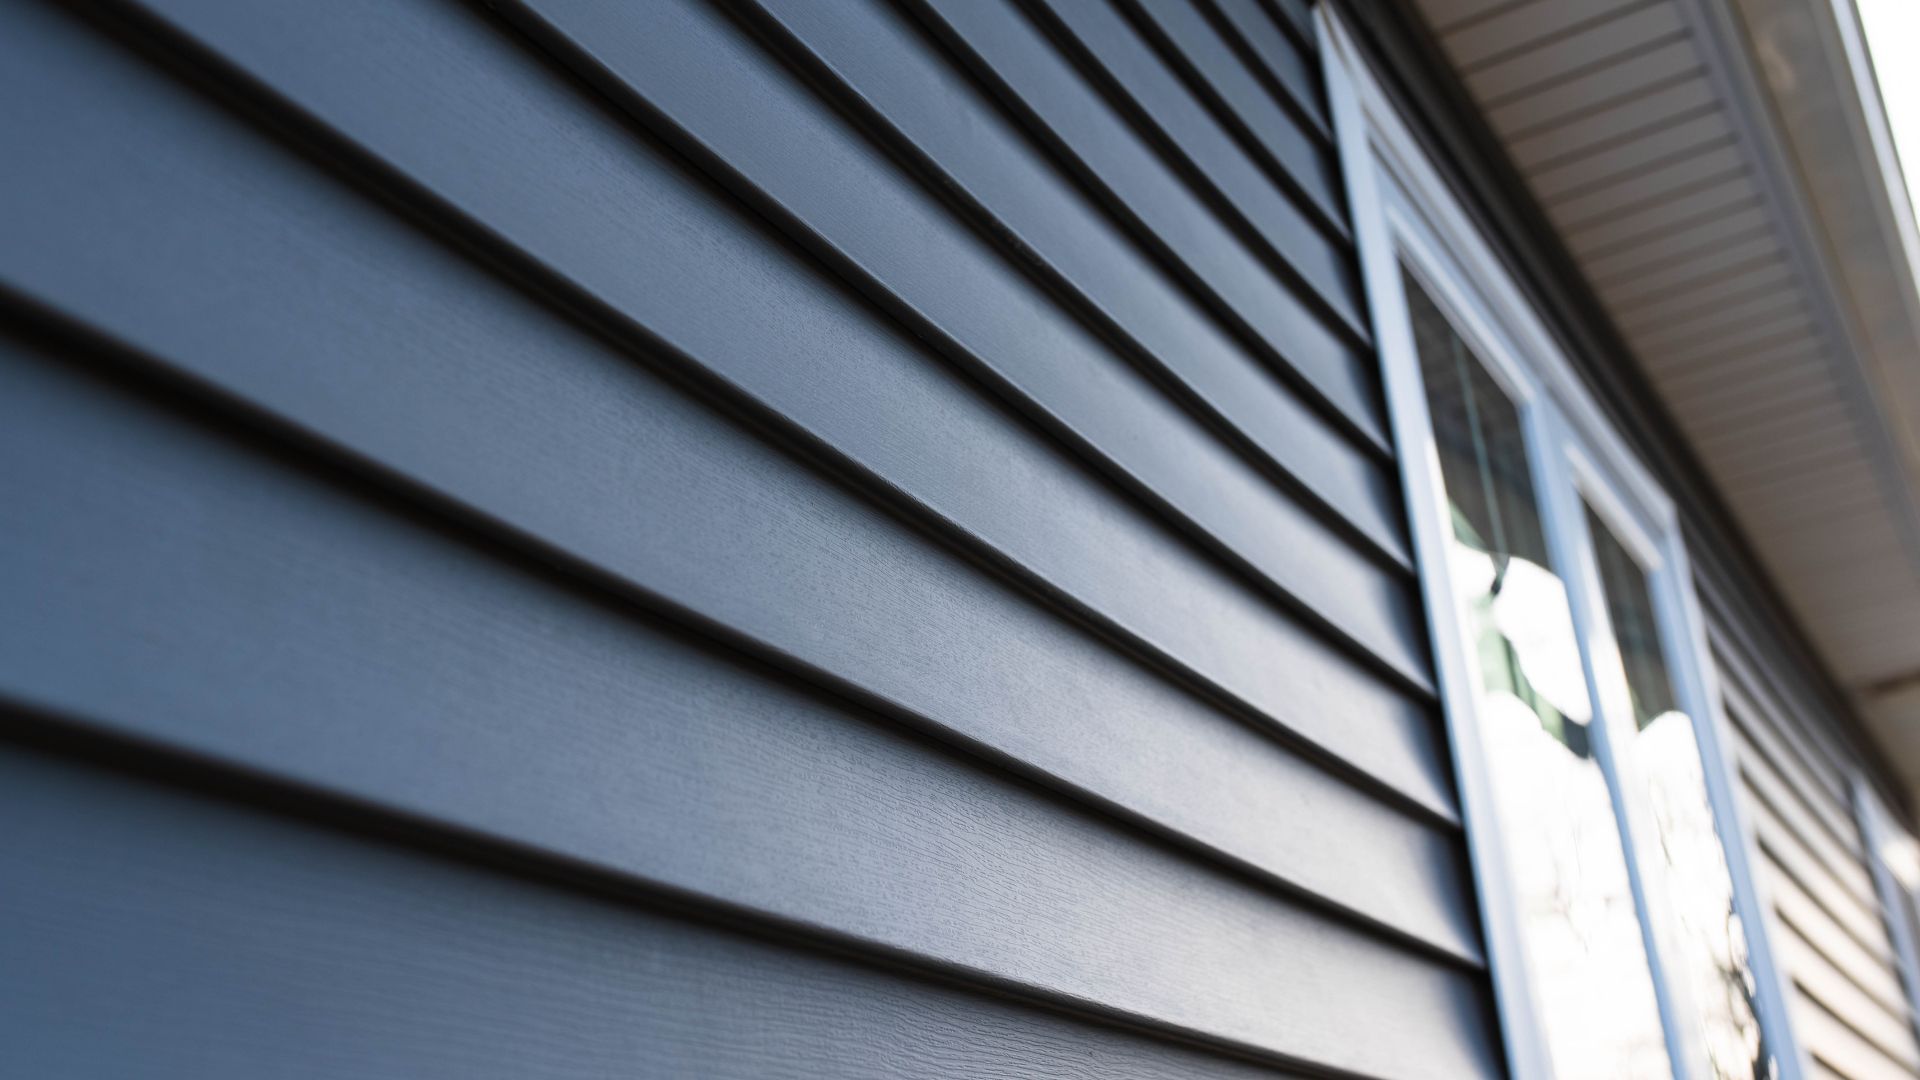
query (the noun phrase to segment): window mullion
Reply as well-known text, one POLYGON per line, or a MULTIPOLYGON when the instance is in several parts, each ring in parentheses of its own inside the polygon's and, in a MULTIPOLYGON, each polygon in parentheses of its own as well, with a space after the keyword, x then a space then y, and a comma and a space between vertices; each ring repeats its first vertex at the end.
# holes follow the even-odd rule
POLYGON ((1527 409, 1529 442, 1551 553, 1566 585, 1580 655, 1595 713, 1591 729, 1596 757, 1607 780, 1662 1021, 1675 1076, 1707 1078, 1712 1075, 1684 977, 1673 966, 1680 949, 1665 898, 1664 867, 1656 855, 1659 835, 1639 794, 1643 789, 1633 758, 1635 722, 1627 681, 1608 612, 1582 495, 1566 456, 1573 436, 1550 398, 1541 398, 1527 409))
POLYGON ((1809 1065, 1792 1024, 1789 1007, 1790 984, 1773 951, 1771 919, 1773 908, 1767 886, 1754 869, 1758 861, 1758 839, 1738 793, 1740 781, 1707 635, 1706 625, 1692 582, 1690 564, 1678 527, 1670 527, 1662 538, 1662 565, 1652 580, 1662 639, 1668 651, 1682 705, 1692 717, 1710 806, 1729 870, 1736 912, 1745 930, 1762 1031, 1787 1080, 1810 1075, 1809 1065))

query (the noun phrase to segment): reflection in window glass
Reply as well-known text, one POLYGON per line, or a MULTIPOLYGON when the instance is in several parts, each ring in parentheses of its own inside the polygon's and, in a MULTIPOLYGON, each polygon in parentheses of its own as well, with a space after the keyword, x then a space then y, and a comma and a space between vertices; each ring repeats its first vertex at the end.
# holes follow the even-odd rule
POLYGON ((1749 964, 1746 933, 1734 909, 1731 878, 1708 799, 1702 763, 1691 719, 1679 708, 1667 666, 1646 573, 1599 516, 1588 507, 1587 519, 1613 632, 1625 674, 1637 731, 1633 755, 1650 802, 1664 864, 1665 890, 1679 930, 1681 955, 1670 965, 1675 977, 1688 979, 1715 1078, 1753 1080, 1771 1075, 1769 1056, 1760 1032, 1754 999, 1757 983, 1749 964))
POLYGON ((1589 743, 1591 705, 1564 584, 1551 570, 1518 411, 1411 277, 1406 288, 1452 523, 1449 573, 1468 616, 1483 691, 1479 717, 1516 888, 1531 972, 1556 1076, 1563 1080, 1672 1076, 1609 788, 1589 743))

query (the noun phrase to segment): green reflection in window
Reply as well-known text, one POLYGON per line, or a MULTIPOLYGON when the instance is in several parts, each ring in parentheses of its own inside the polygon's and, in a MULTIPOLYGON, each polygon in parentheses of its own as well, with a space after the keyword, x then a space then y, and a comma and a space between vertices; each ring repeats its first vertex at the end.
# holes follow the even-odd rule
POLYGON ((1563 588, 1551 571, 1518 411, 1423 291, 1409 283, 1414 326, 1456 545, 1452 569, 1473 617, 1479 666, 1487 690, 1516 699, 1536 715, 1541 728, 1581 759, 1592 756, 1586 728, 1591 712, 1563 588))

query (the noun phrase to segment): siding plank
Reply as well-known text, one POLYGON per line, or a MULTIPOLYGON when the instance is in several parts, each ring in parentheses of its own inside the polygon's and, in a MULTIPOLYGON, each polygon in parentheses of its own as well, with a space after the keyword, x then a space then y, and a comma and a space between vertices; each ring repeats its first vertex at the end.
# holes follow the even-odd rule
POLYGON ((1262 6, 1271 13, 1282 26, 1290 30, 1295 40, 1305 50, 1311 53, 1318 53, 1317 30, 1314 25, 1311 5, 1314 0, 1261 0, 1262 6))
POLYGON ((156 1075, 626 1075, 1499 1076, 1502 1062, 1460 825, 1306 9, 1298 0, 1176 0, 1178 7, 1085 8, 1125 50, 1095 60, 1030 0, 789 5, 783 0, 244 3, 239 0, 106 0, 0 10, 0 139, 34 149, 0 177, 0 439, 0 808, 28 834, 0 836, 1 962, 33 996, 0 990, 0 1014, 32 1016, 25 1051, 37 1076, 140 1068, 156 1075))
MULTIPOLYGON (((1264 73, 1264 80, 1325 138, 1332 139, 1318 66, 1308 47, 1300 43, 1296 34, 1299 26, 1310 24, 1310 15, 1295 23, 1293 15, 1276 18, 1261 0, 1201 0, 1217 21, 1231 28, 1231 33, 1222 30, 1223 36, 1237 37, 1257 63, 1249 64, 1257 74, 1264 73)), ((1286 0, 1286 6, 1299 8, 1292 0, 1286 0)), ((1310 37, 1316 34, 1309 25, 1306 34, 1310 37)))
POLYGON ((1793 980, 1793 1024, 1819 1075, 1842 1075, 1854 1080, 1906 1078, 1920 1073, 1920 1051, 1911 1026, 1909 999, 1894 969, 1893 954, 1876 895, 1859 891, 1866 872, 1843 776, 1868 763, 1841 743, 1838 732, 1826 723, 1799 671, 1760 646, 1768 629, 1749 616, 1703 562, 1697 582, 1726 709, 1736 734, 1744 797, 1760 849, 1764 886, 1773 906, 1772 935, 1784 973, 1793 980))
MULTIPOLYGON (((944 210, 788 79, 708 17, 679 4, 613 11, 609 22, 593 24, 599 44, 679 116, 693 110, 700 128, 741 165, 799 204, 837 248, 861 259, 926 322, 961 341, 966 353, 1053 423, 1065 423, 1118 470, 1248 564, 1418 687, 1428 682, 1412 592, 1274 488, 1269 480, 1032 287, 944 210)), ((270 8, 237 14, 220 6, 174 3, 165 10, 277 81, 347 132, 414 172, 486 224, 589 288, 624 315, 660 334, 837 446, 870 459, 856 444, 872 415, 832 403, 837 431, 765 387, 768 375, 728 361, 734 329, 656 280, 693 267, 635 266, 625 252, 688 233, 665 209, 627 211, 659 202, 646 171, 634 168, 630 134, 547 86, 550 74, 506 55, 466 19, 379 5, 361 21, 390 30, 395 63, 354 84, 339 80, 324 56, 304 44, 326 28, 292 35, 270 8), (474 87, 511 78, 523 108, 503 115, 474 87), (390 93, 420 100, 440 122, 392 116, 390 93), (441 64, 402 65, 408 45, 442 54, 441 64), (480 142, 462 135, 483 123, 493 137, 480 142), (715 348, 686 347, 704 332, 715 348)), ((1321 486, 1363 492, 1348 483, 1363 462, 1331 459, 1341 474, 1321 486)), ((856 377, 832 362, 809 379, 856 377)), ((562 13, 579 21, 592 9, 570 6, 562 13)), ((1375 516, 1389 513, 1381 489, 1375 516)), ((708 288, 726 289, 723 273, 708 288)))
MULTIPOLYGON (((964 72, 927 54, 924 40, 884 3, 771 3, 763 19, 791 37, 844 88, 938 172, 941 187, 967 193, 995 233, 1016 236, 1021 247, 1050 267, 1179 382, 1183 384, 1398 564, 1411 567, 1389 466, 1355 445, 1286 389, 1149 255, 1119 235, 1095 204, 1049 163, 964 72)), ((593 24, 574 7, 557 9, 563 24, 659 106, 677 113, 712 146, 727 148, 769 188, 795 192, 795 206, 806 198, 796 179, 820 168, 815 138, 813 160, 766 160, 771 138, 741 139, 707 110, 677 110, 682 96, 659 77, 645 43, 617 49, 631 33, 586 32, 593 24)), ((1337 303, 1340 287, 1357 291, 1349 252, 1328 245, 1313 258, 1337 303)), ((1208 158, 1209 174, 1218 180, 1230 172, 1230 161, 1208 158)), ((1248 176, 1245 191, 1273 192, 1259 176, 1248 176)), ((1294 342, 1297 349, 1324 335, 1317 329, 1294 342)), ((1159 68, 1144 68, 1128 76, 1147 81, 1159 68)))
POLYGON ((1898 1063, 1846 1025, 1820 1004, 1803 996, 1796 1001, 1792 1014, 1795 1027, 1810 1054, 1851 1080, 1909 1080, 1917 1073, 1898 1063))
POLYGON ((1784 825, 1765 801, 1755 800, 1750 805, 1757 841, 1782 869, 1826 912, 1868 950, 1881 955, 1891 955, 1891 949, 1876 906, 1870 906, 1847 890, 1811 853, 1805 843, 1784 825))
MULTIPOLYGON (((1375 1075, 1484 1074, 1493 1066, 1482 1029, 1466 1023, 1478 975, 1381 940, 1011 779, 675 640, 612 606, 512 567, 93 379, 10 350, 0 369, 0 460, 8 463, 1 587, 25 613, 0 628, 0 687, 17 699, 322 790, 790 924, 825 929, 855 945, 1065 1002, 1087 1003, 1184 1034, 1375 1075), (1368 1039, 1377 1009, 1395 1016, 1402 1039, 1368 1039)), ((695 433, 657 416, 649 426, 676 446, 694 445, 695 433)), ((814 499, 815 524, 777 514, 774 525, 821 529, 830 502, 814 499)), ((1293 835, 1314 827, 1261 813, 1263 828, 1293 835)), ((1268 778, 1262 792, 1317 802, 1268 778)), ((736 477, 758 470, 740 453, 736 477)))
POLYGON ((939 983, 742 935, 615 900, 573 895, 530 880, 11 749, 0 751, 0 804, 13 827, 0 831, 0 904, 10 915, 0 933, 0 1005, 9 1019, 8 1066, 27 1076, 112 1076, 138 1061, 140 1075, 171 1080, 401 1076, 431 1080, 603 1080, 615 1076, 785 1077, 856 1080, 938 1076, 1247 1080, 1278 1075, 1269 1068, 939 983))
POLYGON ((1796 934, 1790 931, 1779 936, 1775 942, 1783 962, 1793 973, 1800 990, 1868 1041, 1877 1050, 1911 1071, 1920 1072, 1920 1046, 1916 1046, 1913 1028, 1903 1013, 1892 1013, 1840 974, 1833 965, 1796 934))
POLYGON ((1857 859, 1842 848, 1823 830, 1819 828, 1798 802, 1785 790, 1782 782, 1764 761, 1757 758, 1743 759, 1742 776, 1753 796, 1766 802, 1768 810, 1815 859, 1828 875, 1862 904, 1871 906, 1876 903, 1870 882, 1862 882, 1863 871, 1857 859))
MULTIPOLYGON (((496 295, 499 287, 392 236, 394 223, 302 178, 302 166, 259 149, 253 136, 190 110, 139 117, 103 107, 86 115, 112 127, 30 134, 45 116, 15 116, 23 136, 74 148, 12 178, 47 214, 12 222, 9 278, 35 294, 513 524, 760 641, 946 724, 986 714, 1015 727, 1047 729, 1060 704, 1038 700, 1026 680, 1044 681, 1042 653, 1020 654, 985 677, 946 646, 909 663, 894 623, 924 621, 911 571, 864 566, 821 535, 788 540, 768 531, 753 500, 716 457, 713 492, 685 491, 644 457, 614 416, 598 429, 571 420, 623 363, 592 351, 545 357, 552 330, 519 311, 494 332, 530 351, 524 356, 477 335, 474 295, 496 295), (663 485, 651 513, 699 531, 633 530, 631 501, 610 461, 663 485), (527 388, 519 404, 453 392, 478 370, 527 388), (66 213, 119 222, 97 250, 65 250, 57 241, 82 226, 66 213), (110 293, 94 287, 103 276, 146 275, 110 293), (419 372, 405 394, 388 385, 392 370, 419 372), (271 223, 288 215, 320 224, 295 233, 271 223), (526 443, 467 445, 482 430, 526 443), (739 595, 743 582, 766 580, 772 590, 760 598, 739 595), (171 263, 112 255, 112 243, 124 254, 165 251, 171 263), (396 311, 367 276, 414 306, 396 311), (164 191, 174 210, 161 216, 144 212, 164 191), (101 184, 84 203, 53 197, 101 184), (360 366, 363 382, 339 385, 345 366, 360 366), (184 303, 213 321, 181 320, 184 303), (845 626, 829 641, 817 626, 845 626)), ((1286 716, 1357 756, 1356 768, 1443 818, 1454 814, 1438 724, 1424 706, 1344 658, 1307 627, 1287 622, 1215 571, 1210 586, 1181 572, 1206 567, 1126 507, 1035 451, 1017 426, 965 393, 779 245, 756 241, 744 220, 671 171, 658 168, 625 206, 639 221, 649 205, 662 215, 647 245, 596 252, 598 266, 693 356, 726 358, 735 374, 833 421, 828 433, 900 464, 911 491, 960 501, 959 524, 1053 551, 1049 580, 1158 594, 1140 610, 1143 630, 1189 629, 1215 658, 1240 653, 1243 674, 1286 716), (754 305, 737 302, 741 282, 753 283, 754 305), (946 438, 982 446, 964 455, 946 438), (1205 617, 1175 619, 1201 603, 1205 617)), ((156 84, 130 74, 127 86, 93 90, 105 102, 123 90, 158 108, 169 99, 156 84)), ((571 221, 562 191, 532 206, 571 221)), ((1067 714, 1133 706, 1076 699, 1067 714)), ((428 115, 432 98, 419 93, 403 124, 428 115)), ((975 625, 984 642, 1009 634, 992 620, 975 625)), ((666 445, 660 462, 699 461, 666 445)), ((1102 699, 1126 693, 1104 683, 1088 691, 1102 699)))
POLYGON ((1737 680, 1764 717, 1792 748, 1804 774, 1821 787, 1838 806, 1851 807, 1851 798, 1845 778, 1850 755, 1833 732, 1806 720, 1809 714, 1818 714, 1807 695, 1791 691, 1776 663, 1767 661, 1754 639, 1753 632, 1736 621, 1735 608, 1712 582, 1700 585, 1700 598, 1708 613, 1708 637, 1715 663, 1729 677, 1737 680))
POLYGON ((1315 100, 1270 93, 1199 6, 1207 0, 1157 0, 1145 4, 1132 0, 1111 0, 1158 42, 1166 57, 1223 121, 1240 132, 1243 143, 1268 162, 1270 169, 1290 177, 1326 224, 1342 236, 1347 233, 1338 167, 1329 149, 1332 134, 1315 100))
POLYGON ((1384 451, 1388 447, 1378 375, 1370 363, 1323 363, 1315 356, 1289 357, 1288 347, 1300 331, 1279 321, 1294 305, 1283 286, 1069 66, 1033 25, 1001 0, 912 0, 916 11, 1052 145, 1068 154, 1081 171, 1112 191, 1121 211, 1132 214, 1187 266, 1195 283, 1217 299, 1223 313, 1243 326, 1282 362, 1291 362, 1358 436, 1384 451))
POLYGON ((1900 1015, 1908 1009, 1905 993, 1888 957, 1873 954, 1848 933, 1771 860, 1761 862, 1769 874, 1768 892, 1772 896, 1780 921, 1817 951, 1823 960, 1873 998, 1882 1009, 1894 1015, 1900 1015))
MULTIPOLYGON (((620 354, 599 344, 344 193, 308 182, 297 161, 253 160, 245 133, 214 134, 144 116, 153 140, 88 141, 115 160, 86 174, 131 177, 148 198, 166 197, 173 212, 153 216, 138 199, 89 197, 76 204, 136 250, 170 252, 168 261, 134 259, 109 247, 36 268, 34 283, 49 302, 88 304, 105 328, 338 441, 515 529, 844 685, 855 686, 962 740, 978 742, 1096 796, 1288 879, 1350 873, 1339 832, 1275 830, 1266 823, 1299 798, 1306 766, 1251 726, 1230 718, 1018 595, 961 557, 720 419, 620 354), (120 267, 111 307, 91 284, 120 267)), ((5 250, 56 252, 16 220, 5 250)), ((32 226, 69 231, 49 194, 32 226)), ((1344 893, 1366 907, 1375 887, 1360 874, 1344 893)), ((1465 941, 1472 915, 1461 903, 1448 938, 1465 941)), ((1437 738, 1432 719, 1412 708, 1406 719, 1437 738)), ((1343 694, 1341 719, 1355 723, 1357 698, 1343 694)), ((1138 573, 1165 572, 1168 560, 1148 560, 1138 573)))
POLYGON ((1749 702, 1736 685, 1722 687, 1728 702, 1728 713, 1742 765, 1765 771, 1772 781, 1768 788, 1770 802, 1794 801, 1801 808, 1800 813, 1812 815, 1820 821, 1822 829, 1841 850, 1850 862, 1858 863, 1863 851, 1857 826, 1844 807, 1830 800, 1824 791, 1800 776, 1803 768, 1771 725, 1760 718, 1760 710, 1749 702), (1784 794, 1771 794, 1776 785, 1784 794))
MULTIPOLYGON (((1038 14, 1055 38, 1070 42, 1109 95, 1125 102, 1136 122, 1148 127, 1163 152, 1170 151, 1190 183, 1201 187, 1215 207, 1223 210, 1243 235, 1254 236, 1272 261, 1293 267, 1356 339, 1370 339, 1352 248, 1321 233, 1166 66, 1109 0, 1031 0, 1029 10, 1038 14)), ((807 11, 819 6, 787 3, 780 6, 807 11)))

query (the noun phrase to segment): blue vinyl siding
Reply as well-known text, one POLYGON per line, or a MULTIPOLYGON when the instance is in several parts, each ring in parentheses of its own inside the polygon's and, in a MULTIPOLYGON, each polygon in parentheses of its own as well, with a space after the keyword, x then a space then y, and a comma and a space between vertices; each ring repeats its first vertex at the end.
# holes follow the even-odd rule
POLYGON ((153 1075, 1245 1076, 1306 1068, 1382 1077, 1489 1076, 1502 1071, 1453 785, 1305 7, 1290 0, 941 0, 705 3, 169 0, 93 6, 0 4, 0 138, 19 148, 0 176, 0 793, 11 828, 0 844, 8 1052, 38 1075, 103 1075, 134 1059, 153 1075))

